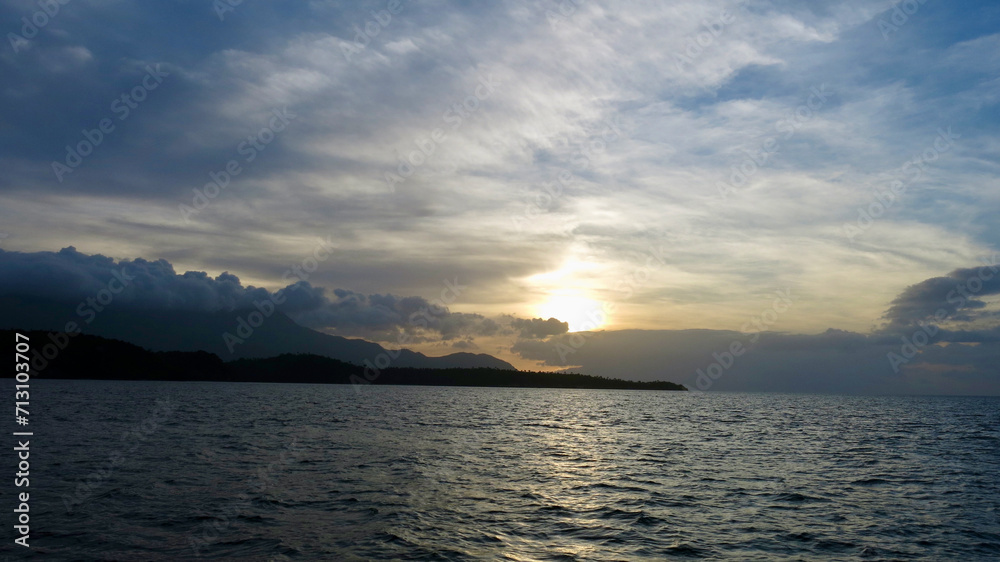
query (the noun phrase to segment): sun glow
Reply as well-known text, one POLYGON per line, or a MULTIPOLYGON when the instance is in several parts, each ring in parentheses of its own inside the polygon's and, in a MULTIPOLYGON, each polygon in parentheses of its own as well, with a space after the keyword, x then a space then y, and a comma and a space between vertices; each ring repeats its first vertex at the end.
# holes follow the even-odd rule
POLYGON ((601 328, 606 322, 606 316, 603 312, 601 303, 595 300, 575 295, 555 295, 543 304, 537 307, 538 314, 541 318, 546 319, 553 317, 568 323, 570 332, 593 330, 601 328))

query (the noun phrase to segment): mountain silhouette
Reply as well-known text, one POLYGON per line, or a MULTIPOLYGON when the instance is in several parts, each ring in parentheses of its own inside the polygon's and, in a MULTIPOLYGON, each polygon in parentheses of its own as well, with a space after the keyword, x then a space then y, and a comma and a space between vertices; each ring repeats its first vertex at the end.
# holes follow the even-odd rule
POLYGON ((409 350, 388 351, 376 343, 326 334, 301 326, 277 310, 265 318, 254 309, 212 312, 169 310, 144 310, 120 306, 113 302, 99 311, 89 306, 84 308, 85 314, 78 314, 79 302, 62 302, 34 297, 0 296, 0 329, 38 330, 68 332, 67 323, 74 323, 82 333, 131 343, 152 351, 205 351, 216 355, 225 361, 240 359, 274 357, 285 354, 312 354, 358 365, 365 365, 367 361, 381 369, 386 366, 414 368, 486 368, 515 370, 511 364, 489 355, 461 352, 439 357, 431 357, 409 350), (248 320, 251 314, 262 321, 254 328, 248 320))
MULTIPOLYGON (((203 351, 190 352, 186 351, 156 352, 122 341, 84 334, 73 336, 51 331, 16 330, 30 341, 34 377, 40 375, 48 379, 199 381, 274 383, 349 384, 357 388, 369 385, 412 385, 537 388, 581 388, 685 391, 685 386, 665 381, 632 381, 578 374, 522 371, 510 369, 482 368, 429 368, 391 367, 378 371, 326 357, 309 354, 285 354, 268 358, 244 359, 224 363, 217 355, 203 351), (58 354, 47 353, 43 348, 54 346, 58 341, 66 344, 58 354)), ((0 329, 0 337, 14 341, 15 331, 0 329)))

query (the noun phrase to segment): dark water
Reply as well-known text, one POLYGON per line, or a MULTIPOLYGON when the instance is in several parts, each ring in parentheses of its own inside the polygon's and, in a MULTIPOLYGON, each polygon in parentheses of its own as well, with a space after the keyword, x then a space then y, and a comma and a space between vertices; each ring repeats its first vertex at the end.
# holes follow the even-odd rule
MULTIPOLYGON (((874 398, 753 394, 693 394, 637 391, 368 387, 361 394, 346 386, 40 381, 32 382, 31 546, 49 559, 168 560, 203 558, 254 560, 480 560, 656 560, 673 558, 755 560, 1000 559, 1000 400, 993 398, 874 398)), ((27 553, 8 539, 2 554, 18 560, 27 553)), ((2 486, 5 512, 10 523, 13 485, 2 486)))

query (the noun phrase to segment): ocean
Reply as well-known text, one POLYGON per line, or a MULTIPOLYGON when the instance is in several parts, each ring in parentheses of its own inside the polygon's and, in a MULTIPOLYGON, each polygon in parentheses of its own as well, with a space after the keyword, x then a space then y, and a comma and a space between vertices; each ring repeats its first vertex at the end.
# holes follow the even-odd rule
MULTIPOLYGON (((1 554, 15 561, 33 554, 55 560, 653 560, 674 559, 741 560, 1000 560, 1000 398, 950 397, 886 397, 597 390, 84 381, 36 380, 31 382, 31 413, 30 440, 30 485, 26 488, 4 487, 4 509, 13 522, 14 491, 30 491, 30 550, 6 541, 1 554)), ((8 476, 17 471, 13 436, 8 436, 8 476)))

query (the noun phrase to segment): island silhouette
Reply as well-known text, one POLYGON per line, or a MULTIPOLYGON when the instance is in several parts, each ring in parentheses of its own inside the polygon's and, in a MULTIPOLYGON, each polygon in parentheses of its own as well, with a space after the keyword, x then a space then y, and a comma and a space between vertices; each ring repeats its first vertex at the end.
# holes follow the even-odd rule
POLYGON ((376 369, 314 354, 289 353, 267 358, 247 358, 226 362, 217 355, 204 351, 152 351, 131 343, 99 336, 32 330, 0 330, 0 336, 13 340, 15 332, 27 335, 33 342, 46 343, 63 341, 68 343, 50 357, 36 356, 36 376, 52 379, 108 380, 203 381, 229 382, 452 386, 493 387, 657 390, 687 391, 683 385, 665 381, 642 382, 572 373, 527 371, 487 367, 445 368, 391 367, 376 369))

